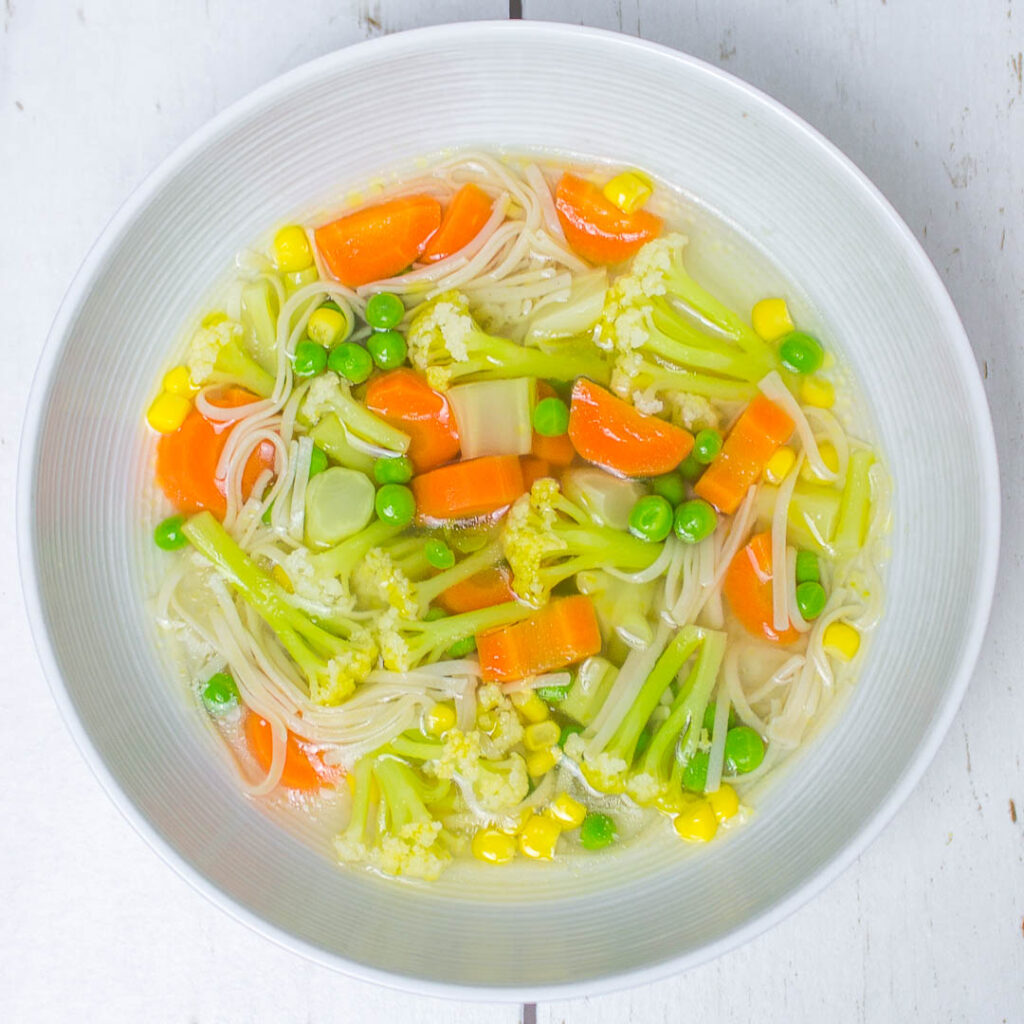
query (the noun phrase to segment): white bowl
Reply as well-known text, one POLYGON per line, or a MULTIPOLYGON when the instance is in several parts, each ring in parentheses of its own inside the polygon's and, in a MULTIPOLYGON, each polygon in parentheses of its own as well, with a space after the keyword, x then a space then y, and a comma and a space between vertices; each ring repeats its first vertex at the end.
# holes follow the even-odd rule
POLYGON ((119 212, 89 256, 57 316, 31 397, 18 484, 22 580, 40 655, 70 729, 115 802, 167 861, 222 907, 289 947, 354 975, 433 994, 520 999, 581 995, 656 978, 703 961, 768 927, 820 889, 859 853, 904 799, 928 763, 959 704, 980 644, 993 588, 998 539, 998 478, 989 414, 967 339, 939 278, 905 225, 868 181, 833 147, 789 112, 738 80, 679 53, 622 36, 549 23, 476 23, 410 32, 351 47, 285 75, 215 118, 158 169, 119 212), (539 147, 635 163, 684 188, 762 253, 796 289, 804 313, 845 356, 859 378, 896 486, 887 609, 851 702, 843 715, 762 798, 747 826, 700 851, 656 843, 593 859, 585 870, 554 868, 505 876, 497 892, 464 880, 424 890, 341 870, 278 827, 242 796, 213 754, 195 716, 156 655, 143 601, 140 496, 148 468, 142 413, 174 339, 238 250, 308 203, 426 152, 468 145, 539 147), (65 458, 73 434, 77 459, 65 458))

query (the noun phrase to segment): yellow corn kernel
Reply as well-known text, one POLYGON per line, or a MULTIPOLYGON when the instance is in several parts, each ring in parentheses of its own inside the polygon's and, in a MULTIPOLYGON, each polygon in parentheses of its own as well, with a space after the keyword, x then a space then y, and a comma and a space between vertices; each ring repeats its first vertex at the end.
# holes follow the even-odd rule
POLYGON ((531 724, 525 728, 523 741, 527 751, 540 751, 545 750, 558 743, 561 732, 556 723, 549 719, 544 721, 531 724))
MULTIPOLYGON (((835 446, 829 441, 824 441, 818 446, 820 456, 826 467, 834 473, 839 471, 839 458, 835 446)), ((820 478, 815 473, 809 463, 805 461, 800 472, 801 478, 810 482, 820 482, 820 478)))
POLYGON ((751 322, 756 333, 765 341, 774 342, 794 330, 794 325, 790 316, 786 302, 781 298, 767 298, 755 303, 751 313, 751 322))
POLYGON ((307 323, 307 333, 310 339, 325 347, 330 347, 341 341, 348 324, 346 317, 340 311, 327 307, 322 307, 315 310, 311 315, 307 323))
POLYGON ((526 764, 529 775, 534 778, 540 777, 552 769, 557 763, 555 756, 550 749, 543 749, 529 752, 526 757, 526 764))
POLYGON ((793 449, 787 446, 782 446, 776 450, 767 463, 765 469, 765 475, 769 483, 777 485, 788 475, 796 461, 796 455, 793 449))
POLYGON ((271 572, 272 577, 279 586, 288 593, 294 593, 294 587, 289 577, 280 564, 275 564, 271 572))
POLYGON ((535 859, 542 859, 549 860, 553 858, 557 842, 561 832, 559 823, 548 817, 535 814, 529 817, 523 826, 518 839, 519 850, 526 856, 535 859))
POLYGON ((490 864, 504 864, 514 859, 516 848, 516 838, 493 828, 479 830, 473 837, 471 845, 472 853, 477 859, 490 864))
POLYGON ((312 265, 302 270, 284 274, 284 283, 286 295, 290 296, 299 289, 318 280, 319 278, 318 272, 315 266, 312 265))
POLYGON ((439 737, 456 725, 456 711, 450 702, 437 702, 426 713, 424 717, 424 729, 430 735, 439 737))
POLYGON ((306 233, 303 228, 297 225, 290 225, 280 229, 276 234, 273 241, 274 258, 278 269, 285 273, 291 273, 305 270, 313 264, 313 256, 306 233))
POLYGON ((511 695, 511 700, 522 718, 528 722, 535 723, 542 722, 549 717, 549 709, 546 703, 532 691, 520 691, 511 695))
POLYGON ((603 188, 603 193, 606 198, 624 213, 631 214, 643 207, 653 192, 653 186, 647 178, 638 172, 633 171, 621 173, 610 180, 603 188))
POLYGON ((228 317, 226 313, 222 311, 212 311, 204 316, 201 322, 201 326, 205 328, 216 326, 227 321, 228 317))
POLYGON ((713 811, 718 821, 722 822, 734 816, 739 811, 739 799, 734 789, 730 786, 723 783, 718 790, 707 795, 706 799, 713 811))
POLYGON ((164 391, 170 394, 190 398, 197 390, 192 383, 189 371, 185 365, 179 365, 166 373, 163 379, 162 386, 164 391))
POLYGON ((858 631, 847 623, 837 621, 829 624, 824 631, 822 639, 823 647, 827 653, 843 661, 850 661, 857 654, 860 644, 860 635, 858 631))
POLYGON ((561 827, 569 829, 579 827, 585 818, 587 811, 585 805, 565 793, 560 793, 545 810, 548 815, 560 823, 561 827))
POLYGON ((832 383, 826 378, 813 375, 803 377, 801 384, 801 398, 804 404, 821 408, 831 408, 835 402, 835 392, 832 383))
POLYGON ((714 838, 718 828, 718 821, 710 803, 707 799, 701 799, 693 802, 684 808, 675 819, 673 824, 676 832, 682 839, 691 842, 707 842, 714 838))
POLYGON ((191 409, 191 403, 189 399, 181 395, 163 392, 151 404, 147 413, 147 420, 150 426, 159 433, 167 434, 176 431, 182 424, 191 409))

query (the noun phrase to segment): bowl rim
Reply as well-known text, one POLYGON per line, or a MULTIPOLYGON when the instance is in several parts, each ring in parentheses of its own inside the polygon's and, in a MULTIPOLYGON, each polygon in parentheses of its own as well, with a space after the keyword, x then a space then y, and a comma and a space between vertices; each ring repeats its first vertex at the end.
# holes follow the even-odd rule
POLYGON ((672 956, 648 966, 591 979, 530 986, 486 986, 434 981, 359 964, 299 938, 245 908, 201 875, 138 811, 96 749, 78 717, 60 672, 50 637, 36 570, 33 500, 42 421, 54 370, 77 310, 124 231, 151 198, 195 154, 235 124, 291 88, 313 81, 357 56, 424 49, 437 39, 515 33, 523 40, 543 36, 570 44, 585 36, 611 48, 627 47, 669 58, 691 73, 713 79, 723 88, 736 91, 807 138, 838 177, 869 199, 902 245, 907 261, 943 322, 960 369, 977 431, 979 468, 985 487, 1000 494, 997 452, 990 411, 969 340, 949 294, 924 249, 889 201, 849 157, 786 106, 739 78, 703 60, 661 44, 613 31, 557 22, 486 20, 443 24, 403 31, 345 46, 281 74, 242 97, 202 125, 149 172, 122 203, 86 254, 55 314, 32 381, 19 448, 16 505, 18 563, 24 603, 38 657, 60 715, 89 768, 120 813, 169 867, 222 911, 285 949, 350 977, 408 993, 451 999, 497 1002, 537 1002, 603 994, 664 979, 707 962, 755 938, 796 911, 840 875, 868 847, 903 804, 935 756, 952 723, 974 672, 986 630, 995 589, 1000 535, 1000 502, 985 502, 977 580, 978 601, 965 627, 962 651, 943 702, 937 707, 930 728, 903 772, 892 781, 888 795, 833 858, 784 897, 721 938, 688 953, 672 956))

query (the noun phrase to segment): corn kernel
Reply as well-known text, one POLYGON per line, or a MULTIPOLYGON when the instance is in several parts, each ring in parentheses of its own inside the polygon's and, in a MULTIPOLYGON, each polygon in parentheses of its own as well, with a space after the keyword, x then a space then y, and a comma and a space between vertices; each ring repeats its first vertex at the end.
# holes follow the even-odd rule
POLYGON ((754 306, 751 313, 751 322, 756 333, 765 341, 772 342, 777 340, 794 330, 794 325, 790 316, 786 302, 781 298, 768 298, 759 301, 754 306))
POLYGON ((619 209, 626 214, 631 214, 643 207, 653 192, 652 184, 646 177, 637 172, 624 172, 612 178, 604 187, 603 192, 604 196, 619 209))
POLYGON ((559 726, 549 719, 544 721, 529 725, 525 728, 523 741, 527 751, 539 751, 544 750, 558 743, 561 733, 559 726))
POLYGON ((511 695, 511 700, 523 719, 532 723, 542 722, 549 717, 549 709, 546 703, 532 691, 522 691, 511 695))
POLYGON ((290 296, 299 289, 318 280, 319 278, 318 272, 315 266, 310 266, 302 270, 284 274, 284 283, 286 295, 290 296))
POLYGON ((551 753, 550 749, 544 749, 529 752, 526 757, 526 763, 528 772, 531 777, 536 778, 545 774, 553 768, 557 762, 555 756, 551 753))
POLYGON ((294 593, 294 587, 289 577, 280 564, 275 564, 271 573, 272 577, 279 586, 288 593, 294 593))
POLYGON ((778 485, 791 471, 796 460, 796 455, 793 449, 785 445, 776 450, 767 463, 765 469, 765 476, 770 483, 778 485))
POLYGON ((341 341, 347 329, 348 322, 344 314, 337 310, 326 307, 322 307, 315 310, 311 315, 307 323, 307 333, 311 340, 325 347, 330 347, 341 341))
MULTIPOLYGON (((834 473, 838 473, 839 467, 839 460, 838 453, 831 441, 823 441, 818 447, 821 458, 826 467, 834 473)), ((811 482, 820 482, 820 479, 806 460, 800 470, 801 479, 811 482)))
POLYGON ((843 661, 850 661, 858 653, 860 642, 860 636, 857 630, 847 623, 836 621, 828 625, 824 631, 822 639, 823 647, 827 653, 843 661))
POLYGON ((424 729, 428 734, 439 737, 456 725, 456 711, 450 702, 439 702, 434 704, 424 716, 424 729))
POLYGON ((167 393, 189 398, 198 390, 193 386, 189 372, 186 366, 180 365, 167 372, 162 381, 163 390, 167 393))
POLYGON ((228 317, 226 313, 222 311, 211 311, 202 318, 201 322, 201 326, 205 328, 216 326, 227 321, 228 317))
POLYGON ((801 398, 804 404, 821 408, 831 408, 835 402, 835 392, 832 383, 826 378, 813 375, 803 377, 801 384, 801 398))
POLYGON ((718 790, 707 795, 706 799, 713 811, 718 821, 722 822, 734 816, 739 811, 739 799, 734 789, 726 784, 722 784, 718 790))
POLYGON ((682 839, 691 842, 707 842, 714 838, 718 828, 718 821, 710 803, 706 798, 694 802, 686 807, 675 819, 673 824, 676 832, 682 839))
POLYGON ((176 431, 182 424, 191 409, 191 403, 188 398, 177 394, 162 392, 151 404, 147 413, 147 420, 150 426, 159 433, 167 434, 176 431))
POLYGON ((282 227, 276 234, 273 241, 274 258, 278 269, 285 273, 292 273, 305 270, 313 264, 313 256, 305 230, 297 225, 282 227))
POLYGON ((514 837, 495 829, 481 829, 473 837, 471 845, 472 853, 477 859, 490 864, 505 864, 515 857, 516 841, 514 837))
POLYGON ((559 822, 562 827, 569 829, 579 827, 582 823, 587 813, 585 805, 565 793, 561 793, 551 803, 546 810, 547 814, 555 820, 559 822))
POLYGON ((518 841, 519 849, 525 856, 535 859, 552 859, 561 830, 559 823, 548 817, 534 814, 528 818, 520 833, 518 841))

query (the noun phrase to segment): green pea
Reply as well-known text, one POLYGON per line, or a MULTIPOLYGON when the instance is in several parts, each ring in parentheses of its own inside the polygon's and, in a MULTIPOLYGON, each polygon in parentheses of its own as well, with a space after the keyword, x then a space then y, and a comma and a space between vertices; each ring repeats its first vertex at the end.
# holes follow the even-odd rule
POLYGON ((780 344, 779 353, 782 362, 785 367, 795 373, 804 374, 813 373, 821 366, 824 356, 824 351, 819 341, 811 335, 798 331, 793 331, 784 337, 780 344))
POLYGON ((202 699, 208 711, 213 714, 220 714, 227 710, 238 701, 238 691, 233 679, 228 673, 218 672, 209 678, 202 692, 202 699))
POLYGON ((321 346, 307 339, 297 343, 292 359, 293 370, 296 375, 302 377, 311 377, 322 373, 328 363, 327 351, 321 346))
POLYGON ((447 652, 448 657, 455 659, 463 658, 474 652, 476 648, 475 636, 469 636, 451 645, 447 652))
POLYGON ((747 726, 741 726, 728 730, 725 743, 725 768, 733 773, 740 774, 750 773, 763 762, 765 752, 763 740, 755 730, 747 726))
POLYGON ((329 368, 354 384, 360 384, 368 379, 373 370, 373 360, 370 354, 361 346, 352 342, 345 342, 333 348, 327 361, 329 368))
POLYGON ((605 814, 592 812, 587 814, 580 828, 580 841, 584 848, 590 850, 597 850, 606 847, 615 841, 617 833, 613 819, 605 814))
POLYGON ((532 420, 534 430, 542 436, 549 437, 561 436, 567 432, 569 423, 569 410, 565 402, 556 397, 547 397, 538 402, 533 411, 532 420))
POLYGON ((713 533, 717 525, 717 514, 709 503, 701 499, 693 499, 684 503, 678 507, 675 514, 674 527, 676 535, 685 543, 695 544, 700 542, 713 533))
POLYGON ((405 484, 411 480, 413 473, 412 462, 404 456, 384 457, 376 459, 373 469, 374 477, 378 484, 405 484))
POLYGON ((455 555, 451 548, 442 540, 435 538, 431 538, 426 541, 424 548, 424 554, 429 565, 442 570, 450 568, 455 565, 455 555))
POLYGON ((692 451, 680 464, 677 471, 685 482, 694 483, 702 474, 706 467, 696 459, 692 451))
POLYGON ((630 533, 643 540, 654 542, 662 542, 672 530, 673 520, 673 509, 668 500, 660 495, 649 495, 637 500, 630 513, 628 523, 630 533))
POLYGON ((707 784, 707 777, 710 757, 707 751, 698 750, 693 753, 682 772, 682 785, 690 791, 703 793, 707 784))
POLYGON ((550 704, 555 704, 559 703, 566 698, 571 688, 571 684, 556 686, 545 686, 537 688, 534 692, 543 700, 550 704))
POLYGON ((795 576, 797 584, 808 582, 820 582, 820 570, 818 558, 814 552, 806 550, 801 550, 797 552, 795 564, 795 576))
POLYGON ((310 462, 309 475, 310 479, 325 471, 328 467, 328 459, 326 453, 315 445, 312 450, 310 462))
POLYGON ((681 477, 676 473, 670 473, 655 478, 650 482, 653 493, 665 498, 672 506, 680 504, 685 498, 686 494, 685 485, 681 477))
POLYGON ((187 539, 182 530, 184 522, 184 517, 179 515, 166 518, 154 528, 154 541, 159 548, 168 551, 180 549, 186 545, 187 539))
POLYGON ((407 346, 404 338, 398 331, 391 330, 373 334, 366 342, 366 348, 376 365, 383 370, 389 370, 397 368, 405 362, 407 354, 407 346))
POLYGON ((707 465, 718 455, 722 447, 722 436, 718 431, 711 429, 705 429, 700 431, 695 435, 693 448, 691 454, 698 464, 707 465))
POLYGON ((806 620, 810 621, 818 617, 824 609, 827 601, 827 595, 819 581, 808 581, 796 585, 796 603, 801 616, 806 620))
POLYGON ((405 485, 389 483, 380 487, 375 496, 375 508, 377 515, 381 520, 397 526, 404 526, 412 522, 416 512, 416 505, 412 491, 405 485))
POLYGON ((374 295, 368 300, 365 312, 365 320, 372 327, 379 330, 389 330, 400 323, 405 314, 405 308, 401 299, 392 293, 382 292, 374 295))
POLYGON ((442 608, 438 606, 431 606, 427 611, 423 617, 423 620, 428 622, 432 621, 436 621, 447 617, 447 612, 442 608))
POLYGON ((574 723, 569 723, 562 727, 558 743, 559 748, 564 749, 566 743, 570 736, 582 733, 584 730, 584 726, 574 723))

